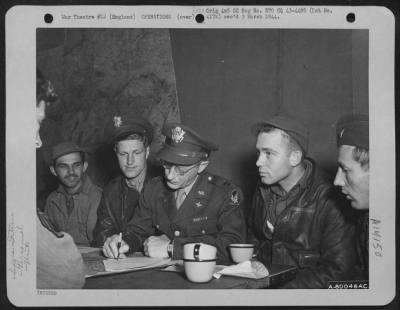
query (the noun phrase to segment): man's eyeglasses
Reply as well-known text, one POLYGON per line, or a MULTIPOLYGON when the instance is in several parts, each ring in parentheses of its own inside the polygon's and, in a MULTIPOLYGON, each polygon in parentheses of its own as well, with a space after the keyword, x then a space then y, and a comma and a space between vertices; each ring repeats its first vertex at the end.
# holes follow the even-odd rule
POLYGON ((199 165, 199 163, 197 163, 191 166, 186 166, 176 165, 163 161, 161 161, 162 167, 166 170, 171 171, 169 170, 174 169, 175 173, 176 173, 180 176, 183 176, 196 167, 200 166, 199 165))

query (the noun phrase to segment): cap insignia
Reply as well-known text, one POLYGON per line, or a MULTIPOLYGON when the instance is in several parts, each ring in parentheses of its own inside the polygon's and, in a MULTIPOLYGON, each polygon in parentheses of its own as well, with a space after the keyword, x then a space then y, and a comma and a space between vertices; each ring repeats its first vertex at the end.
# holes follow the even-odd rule
POLYGON ((240 203, 240 199, 239 192, 237 190, 233 190, 231 193, 231 195, 230 199, 232 204, 237 205, 240 203))
POLYGON ((172 129, 172 139, 175 143, 179 143, 183 141, 184 137, 184 135, 187 133, 180 127, 176 127, 172 129))
POLYGON ((122 118, 119 116, 114 116, 113 120, 114 122, 114 127, 119 128, 121 125, 122 127, 122 118))

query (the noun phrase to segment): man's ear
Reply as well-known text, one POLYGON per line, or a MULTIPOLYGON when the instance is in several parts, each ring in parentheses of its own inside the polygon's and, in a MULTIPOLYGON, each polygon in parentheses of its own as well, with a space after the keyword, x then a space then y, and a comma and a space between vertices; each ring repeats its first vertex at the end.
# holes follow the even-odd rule
POLYGON ((55 176, 57 176, 57 174, 53 165, 51 165, 50 168, 51 173, 55 176))
POLYGON ((148 159, 150 152, 150 148, 151 147, 147 146, 145 152, 146 150, 146 161, 148 159))
POLYGON ((207 160, 202 160, 200 163, 198 173, 200 173, 204 171, 207 167, 209 163, 209 161, 207 160))
POLYGON ((302 159, 303 154, 302 153, 300 150, 294 150, 296 151, 292 151, 290 155, 289 161, 292 167, 294 167, 300 164, 302 159))

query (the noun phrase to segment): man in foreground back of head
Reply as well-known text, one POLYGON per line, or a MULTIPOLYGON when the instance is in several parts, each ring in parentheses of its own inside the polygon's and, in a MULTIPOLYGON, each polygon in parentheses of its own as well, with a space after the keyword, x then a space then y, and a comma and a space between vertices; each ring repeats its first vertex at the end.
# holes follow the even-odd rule
POLYGON ((359 212, 357 220, 356 231, 356 246, 358 258, 359 272, 356 277, 363 279, 368 279, 369 253, 368 247, 369 239, 368 235, 369 227, 369 126, 368 115, 351 114, 343 117, 338 121, 336 130, 337 134, 338 158, 338 168, 334 183, 335 186, 339 186, 347 199, 351 202, 351 206, 359 212))
POLYGON ((300 122, 285 115, 278 115, 269 120, 257 123, 252 128, 252 133, 257 137, 256 146, 258 157, 256 164, 260 177, 260 182, 255 191, 252 208, 249 215, 249 241, 257 245, 259 259, 265 264, 281 264, 294 265, 299 268, 295 279, 285 284, 280 288, 328 288, 331 281, 345 279, 354 262, 353 239, 353 228, 346 223, 341 213, 330 198, 331 183, 311 159, 305 157, 308 147, 308 129, 300 122))
MULTIPOLYGON (((85 269, 82 257, 72 238, 69 234, 56 232, 46 216, 37 208, 37 252, 36 271, 37 289, 75 289, 82 288, 85 282, 85 269)), ((48 80, 44 79, 43 75, 38 70, 37 83, 36 120, 36 148, 40 148, 42 144, 39 131, 42 122, 46 116, 46 109, 56 98, 53 86, 48 80)))

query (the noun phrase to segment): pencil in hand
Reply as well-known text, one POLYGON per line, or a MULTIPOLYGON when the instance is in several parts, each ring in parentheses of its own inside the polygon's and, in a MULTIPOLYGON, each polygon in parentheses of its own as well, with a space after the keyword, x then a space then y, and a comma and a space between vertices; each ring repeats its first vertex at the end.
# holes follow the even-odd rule
POLYGON ((120 232, 119 237, 119 239, 117 243, 117 248, 118 252, 116 260, 117 259, 118 261, 120 254, 120 252, 119 252, 122 242, 122 232, 120 232))

